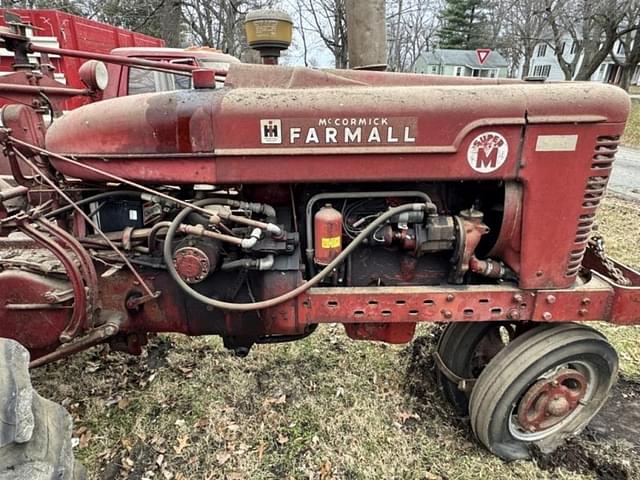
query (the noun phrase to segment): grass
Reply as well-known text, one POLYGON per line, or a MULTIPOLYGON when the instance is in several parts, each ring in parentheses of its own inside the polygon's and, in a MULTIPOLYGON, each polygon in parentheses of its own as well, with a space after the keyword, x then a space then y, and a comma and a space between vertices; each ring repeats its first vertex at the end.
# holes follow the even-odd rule
MULTIPOLYGON (((587 452, 584 468, 549 467, 542 461, 502 462, 477 445, 464 422, 454 418, 433 383, 431 359, 433 326, 420 326, 418 339, 411 346, 397 346, 348 340, 339 326, 326 325, 304 341, 289 344, 255 347, 247 359, 231 357, 216 337, 190 338, 174 335, 155 336, 145 354, 138 358, 96 349, 34 372, 34 383, 41 393, 64 404, 74 417, 77 441, 76 456, 88 467, 90 479, 376 479, 597 479, 599 470, 588 463, 596 457, 596 466, 614 461, 627 466, 633 479, 638 466, 628 445, 604 445, 586 440, 578 448, 587 452)), ((640 261, 634 242, 640 233, 637 204, 610 198, 604 204, 600 217, 601 231, 608 238, 608 249, 622 260, 638 266, 640 261)), ((620 352, 623 374, 628 378, 640 378, 640 329, 602 326, 620 352)))
POLYGON ((623 145, 631 147, 640 148, 640 101, 633 100, 630 113, 622 140, 623 145))
POLYGON ((640 86, 635 85, 631 85, 629 88, 629 94, 634 95, 639 95, 640 93, 640 86))

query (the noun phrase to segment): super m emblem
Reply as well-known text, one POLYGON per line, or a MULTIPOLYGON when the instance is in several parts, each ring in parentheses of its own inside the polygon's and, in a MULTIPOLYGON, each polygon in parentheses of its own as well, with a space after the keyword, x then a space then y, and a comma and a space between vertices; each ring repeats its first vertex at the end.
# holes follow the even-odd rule
POLYGON ((494 132, 485 132, 474 138, 470 144, 467 153, 467 160, 472 169, 480 173, 490 173, 498 169, 506 162, 509 150, 507 140, 500 133, 494 132))
POLYGON ((260 119, 261 139, 261 144, 282 144, 282 127, 280 119, 260 119))

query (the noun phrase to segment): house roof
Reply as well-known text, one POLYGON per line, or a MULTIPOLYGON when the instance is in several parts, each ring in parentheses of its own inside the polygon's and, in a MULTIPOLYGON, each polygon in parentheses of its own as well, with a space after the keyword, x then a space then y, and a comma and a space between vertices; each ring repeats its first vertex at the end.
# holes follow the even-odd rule
POLYGON ((428 65, 438 64, 456 66, 467 66, 471 68, 499 68, 508 67, 508 63, 500 53, 494 50, 489 55, 483 64, 480 64, 475 50, 445 49, 435 49, 421 55, 423 61, 428 65))

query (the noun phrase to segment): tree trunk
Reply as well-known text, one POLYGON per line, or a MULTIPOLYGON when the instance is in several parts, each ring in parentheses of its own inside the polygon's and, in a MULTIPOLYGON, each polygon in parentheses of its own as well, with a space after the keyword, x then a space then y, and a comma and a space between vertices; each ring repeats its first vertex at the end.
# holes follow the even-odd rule
POLYGON ((628 92, 632 79, 632 77, 636 67, 636 65, 625 64, 621 67, 620 80, 618 86, 628 92))
POLYGON ((530 75, 530 72, 531 62, 534 52, 534 48, 527 48, 525 49, 524 50, 524 56, 522 73, 521 78, 524 79, 530 75))
POLYGON ((162 36, 168 47, 181 47, 182 20, 182 16, 181 12, 182 4, 181 0, 168 0, 163 2, 160 8, 159 14, 161 25, 162 36))
POLYGON ((625 46, 625 62, 621 64, 621 73, 619 86, 628 92, 636 67, 640 61, 640 30, 636 30, 635 32, 629 34, 629 36, 633 34, 635 38, 632 41, 631 37, 625 46), (629 44, 633 45, 629 50, 629 44))
POLYGON ((584 51, 584 57, 579 70, 575 77, 575 80, 582 81, 588 81, 595 72, 612 51, 617 37, 616 27, 610 27, 605 33, 605 38, 601 46, 599 42, 585 42, 584 51))
POLYGON ((351 68, 362 67, 371 65, 387 64, 387 51, 385 9, 385 0, 371 0, 364 2, 360 0, 346 0, 348 51, 349 64, 351 68))

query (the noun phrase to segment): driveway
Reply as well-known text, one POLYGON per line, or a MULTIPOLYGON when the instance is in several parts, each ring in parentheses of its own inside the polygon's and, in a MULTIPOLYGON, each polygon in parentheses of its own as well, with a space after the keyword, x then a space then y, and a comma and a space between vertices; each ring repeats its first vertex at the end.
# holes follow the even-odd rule
POLYGON ((640 201, 640 150, 626 147, 619 147, 619 149, 608 186, 608 191, 632 200, 640 201))

